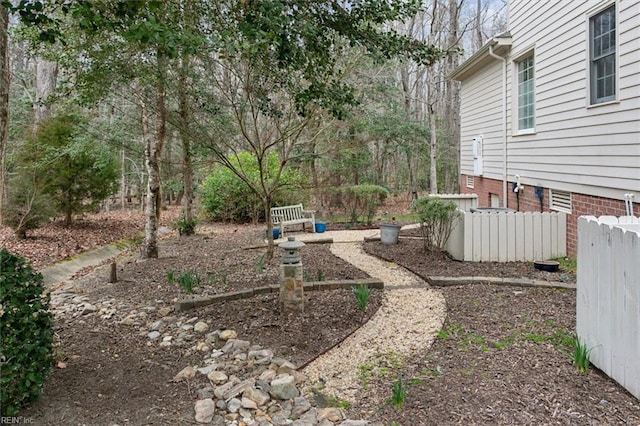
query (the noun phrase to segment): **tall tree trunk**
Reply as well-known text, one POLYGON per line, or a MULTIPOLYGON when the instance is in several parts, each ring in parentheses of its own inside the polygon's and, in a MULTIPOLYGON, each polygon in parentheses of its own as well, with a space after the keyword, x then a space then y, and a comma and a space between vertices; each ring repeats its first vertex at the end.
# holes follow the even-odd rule
POLYGON ((190 118, 186 88, 187 73, 189 65, 189 58, 184 56, 181 63, 179 82, 179 97, 180 135, 182 143, 183 177, 183 219, 187 224, 193 220, 192 206, 193 198, 193 171, 191 142, 187 130, 189 123, 189 116, 190 118))
POLYGON ((8 23, 9 21, 8 10, 5 6, 0 6, 0 227, 3 223, 3 212, 6 199, 5 187, 6 171, 6 156, 8 140, 8 122, 9 102, 10 80, 8 53, 8 23))
POLYGON ((475 23, 474 44, 474 51, 480 50, 484 42, 483 38, 482 27, 482 0, 477 0, 476 9, 475 23))
POLYGON ((437 121, 436 112, 433 104, 431 102, 428 106, 430 129, 430 194, 438 194, 437 177, 437 121))
POLYGON ((161 155, 164 142, 166 135, 166 123, 165 90, 164 78, 166 74, 166 59, 162 53, 158 51, 157 58, 157 69, 158 75, 156 99, 156 126, 155 137, 147 139, 147 143, 145 147, 145 162, 148 174, 147 189, 145 212, 146 219, 145 230, 145 239, 141 254, 142 258, 158 258, 158 243, 157 239, 158 225, 160 217, 161 193, 160 164, 161 155))
MULTIPOLYGON (((182 61, 180 65, 179 86, 179 95, 180 133, 182 143, 183 157, 183 220, 187 223, 193 222, 193 164, 191 142, 187 130, 191 114, 190 113, 186 87, 187 81, 187 77, 190 67, 190 59, 188 53, 184 52, 182 57, 182 61)), ((193 8, 193 2, 190 0, 186 0, 184 6, 184 15, 185 26, 192 27, 195 23, 193 8)))
POLYGON ((35 119, 33 127, 37 130, 41 123, 52 116, 52 106, 49 98, 54 93, 57 81, 58 67, 57 62, 52 62, 40 57, 36 57, 36 96, 34 108, 35 119))
MULTIPOLYGON (((445 182, 445 193, 459 192, 458 172, 460 143, 459 112, 459 83, 449 78, 445 79, 445 119, 447 134, 447 145, 446 150, 447 156, 447 164, 445 182)), ((458 37, 459 33, 459 15, 460 11, 458 5, 457 0, 449 0, 449 27, 447 44, 449 49, 457 47, 459 43, 458 37)), ((449 55, 446 59, 446 64, 445 73, 448 74, 454 70, 459 64, 459 55, 449 55)))

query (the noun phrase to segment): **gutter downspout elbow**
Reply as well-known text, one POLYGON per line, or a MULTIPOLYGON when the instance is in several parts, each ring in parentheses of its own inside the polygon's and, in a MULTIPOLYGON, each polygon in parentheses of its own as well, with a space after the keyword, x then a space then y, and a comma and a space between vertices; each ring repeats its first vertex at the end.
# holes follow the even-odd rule
POLYGON ((502 103, 503 133, 503 139, 502 143, 503 147, 503 176, 502 183, 503 207, 507 208, 507 141, 507 95, 506 91, 507 83, 507 59, 494 53, 493 49, 493 45, 489 45, 489 55, 494 58, 503 61, 502 103))

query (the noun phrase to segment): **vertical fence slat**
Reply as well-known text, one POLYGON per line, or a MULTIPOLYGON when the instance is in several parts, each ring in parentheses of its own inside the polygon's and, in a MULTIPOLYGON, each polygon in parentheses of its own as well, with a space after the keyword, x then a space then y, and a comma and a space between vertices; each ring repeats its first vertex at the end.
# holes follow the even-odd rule
POLYGON ((576 328, 579 336, 583 339, 587 338, 587 346, 591 348, 590 361, 636 396, 640 398, 640 325, 640 245, 640 229, 620 224, 628 220, 616 222, 616 218, 610 217, 592 218, 580 217, 578 223, 578 275, 576 309, 576 328))
POLYGON ((533 223, 533 219, 530 213, 524 213, 524 230, 523 234, 524 240, 523 242, 524 246, 525 259, 534 259, 534 244, 533 223))
POLYGON ((622 348, 625 344, 622 340, 622 333, 624 328, 623 309, 624 300, 623 293, 625 277, 624 260, 626 256, 614 253, 619 250, 625 253, 626 249, 623 239, 623 230, 615 227, 610 230, 611 273, 609 282, 611 303, 609 309, 611 341, 610 364, 611 377, 617 380, 621 383, 624 383, 624 361, 622 358, 622 348))
POLYGON ((509 230, 507 220, 507 213, 500 213, 497 215, 499 231, 498 240, 498 262, 507 262, 507 256, 508 238, 509 230))
POLYGON ((523 214, 514 215, 515 225, 517 231, 516 232, 515 241, 516 239, 515 256, 515 261, 524 261, 526 257, 525 250, 526 244, 526 240, 524 234, 524 229, 525 227, 524 222, 525 218, 523 214))
POLYGON ((481 261, 482 247, 482 228, 483 224, 482 219, 482 215, 478 215, 472 214, 473 222, 472 228, 473 230, 473 252, 472 261, 481 261))
POLYGON ((516 256, 517 248, 516 243, 517 239, 516 224, 516 215, 508 214, 505 217, 507 230, 506 249, 507 254, 505 261, 513 261, 517 260, 517 254, 516 256))
POLYGON ((543 213, 540 213, 541 219, 541 259, 545 260, 553 257, 551 247, 551 236, 552 232, 551 221, 551 215, 547 212, 543 213))
POLYGON ((463 212, 464 230, 463 240, 464 242, 463 252, 464 254, 463 260, 468 261, 473 260, 473 222, 473 215, 468 213, 463 212))
POLYGON ((480 247, 481 253, 478 255, 481 261, 485 260, 484 257, 490 258, 490 242, 491 220, 493 215, 489 214, 480 214, 481 226, 481 238, 480 247), (483 253, 487 255, 483 257, 483 253))
POLYGON ((624 268, 626 272, 623 293, 623 309, 624 327, 621 338, 624 345, 622 355, 625 368, 624 373, 623 385, 633 394, 637 397, 640 397, 640 363, 636 360, 640 360, 640 262, 637 260, 640 255, 640 239, 637 235, 631 232, 625 232, 624 237, 624 248, 625 252, 631 254, 624 257, 624 268), (635 252, 636 256, 632 256, 635 252))
POLYGON ((597 332, 599 344, 597 350, 593 350, 600 354, 599 359, 599 367, 605 371, 611 371, 611 318, 610 314, 611 304, 611 290, 610 281, 612 272, 611 267, 611 247, 610 228, 607 226, 600 226, 598 234, 598 240, 596 243, 599 250, 599 255, 598 259, 599 267, 599 272, 604 279, 600 279, 598 283, 598 308, 595 313, 598 317, 598 332, 597 332))

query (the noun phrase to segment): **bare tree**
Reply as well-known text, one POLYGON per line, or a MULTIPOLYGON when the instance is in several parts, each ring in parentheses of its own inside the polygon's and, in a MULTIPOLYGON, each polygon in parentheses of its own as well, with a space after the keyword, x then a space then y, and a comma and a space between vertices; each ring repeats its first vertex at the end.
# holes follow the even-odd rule
POLYGON ((53 95, 56 87, 58 71, 58 62, 50 61, 40 56, 36 57, 36 97, 34 107, 35 118, 34 123, 36 129, 45 120, 51 117, 53 108, 50 97, 53 95))
POLYGON ((0 227, 4 221, 2 213, 6 199, 5 190, 6 168, 6 157, 8 141, 8 124, 10 80, 8 53, 9 48, 8 29, 9 18, 6 6, 0 6, 0 227))

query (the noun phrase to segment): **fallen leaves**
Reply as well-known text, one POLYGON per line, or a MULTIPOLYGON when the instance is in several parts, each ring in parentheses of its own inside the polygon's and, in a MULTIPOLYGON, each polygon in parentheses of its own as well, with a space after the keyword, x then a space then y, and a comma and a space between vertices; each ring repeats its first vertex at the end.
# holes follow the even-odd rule
MULTIPOLYGON (((38 269, 84 252, 107 244, 136 236, 143 232, 145 219, 142 212, 129 210, 120 210, 93 214, 86 214, 81 218, 76 219, 69 228, 64 227, 61 219, 54 220, 35 230, 30 231, 26 240, 17 239, 9 227, 0 227, 0 246, 30 261, 34 268, 38 269)), ((171 205, 168 209, 162 211, 161 224, 165 226, 173 223, 180 216, 180 207, 171 205)))

